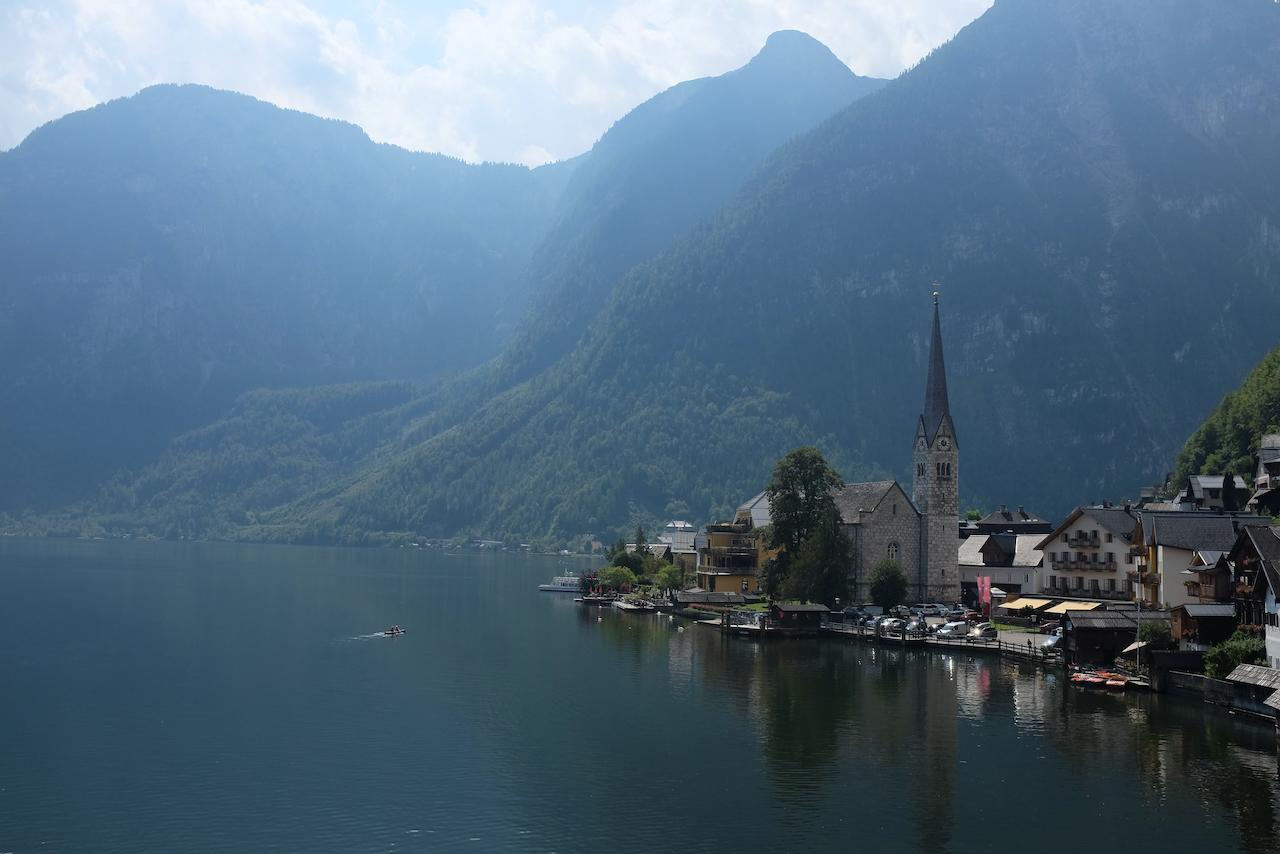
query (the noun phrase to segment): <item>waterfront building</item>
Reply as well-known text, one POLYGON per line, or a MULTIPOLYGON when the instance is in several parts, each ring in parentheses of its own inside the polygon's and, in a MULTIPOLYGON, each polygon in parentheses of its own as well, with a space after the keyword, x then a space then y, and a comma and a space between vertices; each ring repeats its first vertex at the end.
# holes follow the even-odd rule
POLYGON ((762 491, 739 507, 732 522, 707 524, 704 534, 697 536, 696 575, 698 589, 709 592, 734 592, 746 594, 758 593, 760 589, 760 569, 775 552, 769 549, 760 533, 769 523, 768 500, 762 491))
POLYGON ((1241 526, 1265 524, 1269 521, 1248 513, 1211 512, 1199 510, 1183 511, 1158 511, 1144 510, 1138 513, 1130 538, 1137 561, 1137 574, 1143 589, 1143 600, 1167 609, 1198 600, 1201 589, 1200 573, 1190 569, 1196 553, 1227 552, 1234 546, 1241 526))
POLYGON ((1190 603, 1177 606, 1171 610, 1171 634, 1182 650, 1207 650, 1211 646, 1226 640, 1234 633, 1238 624, 1236 609, 1232 602, 1218 603, 1190 603))
POLYGON ((667 522, 659 536, 659 540, 670 544, 673 552, 690 551, 695 551, 695 539, 698 531, 695 526, 685 520, 672 520, 667 522))
POLYGON ((1271 667, 1280 668, 1280 613, 1277 608, 1280 597, 1280 526, 1261 524, 1243 526, 1228 556, 1235 568, 1238 594, 1236 605, 1242 623, 1263 627, 1268 661, 1271 667))
POLYGON ((1038 543, 1037 548, 1044 554, 1041 592, 1055 596, 1071 596, 1111 600, 1132 600, 1136 578, 1135 557, 1130 552, 1130 541, 1137 519, 1137 513, 1128 506, 1120 507, 1104 505, 1077 507, 1064 521, 1038 543))

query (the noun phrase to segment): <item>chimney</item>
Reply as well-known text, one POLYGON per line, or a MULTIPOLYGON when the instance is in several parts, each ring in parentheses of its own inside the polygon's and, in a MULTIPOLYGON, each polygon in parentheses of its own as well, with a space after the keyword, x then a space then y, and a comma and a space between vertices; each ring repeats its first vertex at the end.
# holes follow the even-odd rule
POLYGON ((1004 504, 1000 504, 999 507, 999 511, 1002 515, 1003 514, 1007 513, 1007 506, 1004 504))

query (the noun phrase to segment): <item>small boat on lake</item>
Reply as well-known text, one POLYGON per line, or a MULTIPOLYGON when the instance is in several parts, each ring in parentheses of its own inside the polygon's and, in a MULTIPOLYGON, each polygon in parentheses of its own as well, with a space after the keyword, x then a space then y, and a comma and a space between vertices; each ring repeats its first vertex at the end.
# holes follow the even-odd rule
POLYGON ((538 590, 552 592, 579 592, 581 583, 579 576, 572 574, 562 576, 554 577, 550 583, 538 585, 538 590))
POLYGON ((385 636, 397 636, 405 634, 405 629, 404 629, 398 625, 394 625, 381 633, 385 636))

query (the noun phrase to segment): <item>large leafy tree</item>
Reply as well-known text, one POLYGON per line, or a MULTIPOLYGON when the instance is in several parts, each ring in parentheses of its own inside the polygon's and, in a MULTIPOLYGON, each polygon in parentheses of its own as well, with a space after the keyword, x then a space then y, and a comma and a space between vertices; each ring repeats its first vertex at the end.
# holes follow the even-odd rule
POLYGON ((790 562, 789 571, 783 582, 783 592, 786 597, 832 605, 848 595, 848 574, 852 553, 852 544, 843 526, 839 512, 833 504, 823 510, 817 526, 803 544, 794 560, 790 562))
POLYGON ((823 535, 806 556, 805 547, 823 527, 839 529, 839 512, 835 505, 833 492, 844 486, 841 476, 828 464, 817 447, 805 446, 794 450, 778 461, 765 490, 770 505, 771 523, 765 535, 769 546, 779 550, 777 557, 766 563, 763 573, 764 590, 771 597, 797 589, 804 591, 797 598, 810 598, 806 593, 825 588, 830 582, 816 580, 829 571, 842 550, 847 558, 843 569, 847 570, 848 540, 835 534, 823 535), (797 563, 803 564, 803 580, 788 581, 797 563))
POLYGON ((906 595, 908 583, 901 567, 896 561, 889 559, 884 559, 872 569, 870 577, 870 595, 873 603, 886 609, 902 603, 906 595))

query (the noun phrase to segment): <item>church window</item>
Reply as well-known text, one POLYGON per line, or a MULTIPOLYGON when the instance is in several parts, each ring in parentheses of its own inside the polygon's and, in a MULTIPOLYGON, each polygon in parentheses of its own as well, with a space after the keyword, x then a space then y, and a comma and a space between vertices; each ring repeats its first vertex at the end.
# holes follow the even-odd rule
POLYGON ((897 508, 897 504, 895 502, 892 506, 892 515, 896 515, 897 508))
POLYGON ((899 544, 896 542, 891 542, 888 546, 887 555, 890 560, 895 560, 898 558, 899 550, 899 544))

